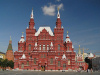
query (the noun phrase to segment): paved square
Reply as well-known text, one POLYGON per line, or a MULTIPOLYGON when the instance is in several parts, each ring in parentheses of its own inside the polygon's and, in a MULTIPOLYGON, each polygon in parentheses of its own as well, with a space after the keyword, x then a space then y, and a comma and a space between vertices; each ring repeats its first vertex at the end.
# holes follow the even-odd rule
POLYGON ((0 71, 0 75, 100 75, 100 72, 96 72, 90 73, 84 72, 78 73, 80 72, 53 72, 39 71, 0 71))

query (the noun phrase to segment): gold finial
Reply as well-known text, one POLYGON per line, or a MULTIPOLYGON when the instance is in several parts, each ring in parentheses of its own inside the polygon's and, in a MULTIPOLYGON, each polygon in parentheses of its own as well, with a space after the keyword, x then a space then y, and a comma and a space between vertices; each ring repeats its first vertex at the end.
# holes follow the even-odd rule
POLYGON ((68 30, 67 33, 68 35, 68 30))
POLYGON ((33 11, 33 8, 32 9, 33 11))
POLYGON ((58 6, 58 10, 59 12, 59 8, 58 6))
POLYGON ((22 36, 23 34, 25 32, 22 32, 22 36))
POLYGON ((80 45, 79 46, 80 48, 80 45))

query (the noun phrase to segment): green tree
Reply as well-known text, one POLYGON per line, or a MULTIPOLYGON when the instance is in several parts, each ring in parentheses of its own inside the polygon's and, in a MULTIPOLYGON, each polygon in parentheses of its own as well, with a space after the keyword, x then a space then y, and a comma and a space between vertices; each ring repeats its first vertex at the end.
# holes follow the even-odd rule
POLYGON ((14 68, 14 63, 11 59, 8 63, 8 65, 10 68, 14 68))
POLYGON ((2 66, 2 63, 3 59, 1 57, 0 59, 0 66, 2 66))
POLYGON ((9 63, 8 59, 4 59, 1 64, 1 68, 2 66, 4 70, 5 67, 5 70, 7 66, 8 68, 8 61, 9 63))

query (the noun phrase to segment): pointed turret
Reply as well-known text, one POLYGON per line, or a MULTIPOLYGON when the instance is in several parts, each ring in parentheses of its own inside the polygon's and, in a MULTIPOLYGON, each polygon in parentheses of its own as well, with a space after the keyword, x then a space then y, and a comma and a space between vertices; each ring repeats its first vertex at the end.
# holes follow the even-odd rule
POLYGON ((57 18, 60 18, 59 7, 58 10, 57 18))
POLYGON ((58 12, 57 17, 56 26, 57 28, 61 28, 61 23, 60 16, 59 9, 58 7, 58 12))
POLYGON ((9 43, 6 54, 6 59, 14 61, 14 57, 13 53, 12 44, 11 35, 10 38, 9 43))
POLYGON ((66 42, 71 42, 69 35, 68 36, 68 32, 67 30, 67 34, 65 42, 68 43, 66 42))
POLYGON ((22 32, 22 34, 21 38, 19 42, 23 42, 21 43, 25 42, 23 34, 25 32, 22 32))
POLYGON ((34 18, 33 15, 33 7, 32 9, 31 16, 32 20, 34 18))
POLYGON ((81 54, 80 46, 79 44, 79 49, 78 54, 81 54))
POLYGON ((30 20, 29 25, 29 29, 33 29, 35 24, 34 22, 33 11, 33 7, 32 10, 30 20))
POLYGON ((10 37, 9 44, 7 50, 12 50, 12 44, 11 35, 10 37))

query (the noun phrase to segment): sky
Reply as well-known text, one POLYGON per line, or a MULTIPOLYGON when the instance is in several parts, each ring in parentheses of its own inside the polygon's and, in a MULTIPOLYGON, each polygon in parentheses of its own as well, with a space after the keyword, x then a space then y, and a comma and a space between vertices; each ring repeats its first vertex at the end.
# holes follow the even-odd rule
POLYGON ((24 36, 26 40, 26 29, 29 25, 30 17, 32 9, 33 8, 34 17, 35 27, 37 31, 40 26, 45 26, 43 25, 50 26, 52 30, 53 32, 56 25, 57 13, 58 12, 57 9, 59 7, 60 16, 62 23, 63 28, 64 26, 64 41, 65 41, 67 33, 68 30, 70 32, 68 33, 72 42, 74 46, 75 51, 78 52, 78 46, 80 45, 81 48, 90 49, 84 51, 88 53, 90 52, 100 54, 99 51, 100 53, 100 0, 0 0, 0 51, 2 52, 6 52, 8 47, 10 37, 10 35, 12 39, 12 43, 13 51, 17 51, 18 49, 18 41, 20 40, 22 33, 23 32, 24 32, 24 36))

